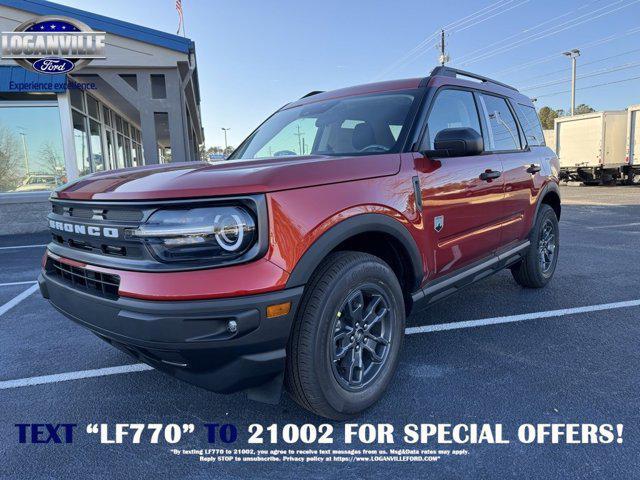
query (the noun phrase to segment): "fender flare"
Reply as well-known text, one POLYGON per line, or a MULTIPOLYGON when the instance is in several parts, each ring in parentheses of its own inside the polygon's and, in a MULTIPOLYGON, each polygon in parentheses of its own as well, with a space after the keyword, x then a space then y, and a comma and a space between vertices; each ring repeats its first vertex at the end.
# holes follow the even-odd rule
POLYGON ((548 193, 553 192, 557 194, 559 199, 561 199, 560 190, 558 184, 554 182, 548 182, 543 188, 538 197, 535 213, 533 220, 534 225, 537 218, 538 214, 544 199, 548 193))
POLYGON ((364 213, 348 218, 335 225, 321 235, 301 257, 294 268, 286 284, 286 288, 290 288, 305 285, 309 280, 314 271, 331 251, 344 241, 356 235, 368 232, 384 233, 392 236, 404 247, 410 258, 416 285, 420 284, 424 275, 420 251, 409 231, 401 222, 387 215, 375 213, 364 213))

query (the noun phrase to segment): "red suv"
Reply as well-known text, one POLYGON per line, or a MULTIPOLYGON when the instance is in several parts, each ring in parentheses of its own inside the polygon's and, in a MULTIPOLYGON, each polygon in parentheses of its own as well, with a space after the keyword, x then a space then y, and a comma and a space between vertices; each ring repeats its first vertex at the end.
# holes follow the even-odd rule
POLYGON ((341 420, 361 412, 379 399, 391 381, 398 362, 407 316, 411 310, 441 299, 503 268, 510 268, 516 281, 524 287, 542 288, 552 278, 558 258, 560 205, 557 158, 546 145, 532 101, 508 85, 466 72, 438 66, 427 78, 393 81, 310 94, 281 108, 263 123, 237 149, 226 162, 161 165, 93 174, 58 189, 52 196, 53 211, 48 218, 53 237, 44 259, 40 285, 43 296, 65 315, 136 358, 181 379, 216 392, 248 391, 251 399, 278 400, 283 383, 297 403, 322 416, 341 420))

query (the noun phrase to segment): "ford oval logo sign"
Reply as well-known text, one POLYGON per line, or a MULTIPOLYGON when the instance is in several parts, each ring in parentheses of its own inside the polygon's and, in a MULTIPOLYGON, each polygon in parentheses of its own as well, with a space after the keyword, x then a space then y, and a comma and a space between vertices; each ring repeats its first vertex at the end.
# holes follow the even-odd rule
POLYGON ((55 57, 51 57, 47 58, 43 58, 35 61, 32 65, 35 70, 42 73, 49 74, 62 74, 70 72, 75 68, 75 64, 71 61, 66 59, 55 57))
POLYGON ((55 15, 38 17, 27 21, 17 26, 13 32, 0 32, 0 59, 12 59, 22 67, 41 74, 62 75, 85 68, 93 59, 104 59, 106 47, 106 33, 92 30, 88 25, 75 19, 55 15))

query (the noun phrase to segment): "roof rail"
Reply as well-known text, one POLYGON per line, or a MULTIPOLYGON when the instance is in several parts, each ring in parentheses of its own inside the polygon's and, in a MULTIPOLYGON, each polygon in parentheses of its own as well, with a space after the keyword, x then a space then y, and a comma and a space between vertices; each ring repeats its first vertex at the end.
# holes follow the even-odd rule
POLYGON ((478 80, 482 82, 491 83, 497 85, 516 91, 518 91, 518 89, 512 86, 480 75, 465 71, 449 67, 443 66, 436 66, 432 71, 430 75, 433 76, 443 76, 454 77, 454 78, 459 76, 466 77, 478 80))
POLYGON ((312 91, 299 98, 302 99, 312 96, 322 93, 324 93, 324 91, 312 91))

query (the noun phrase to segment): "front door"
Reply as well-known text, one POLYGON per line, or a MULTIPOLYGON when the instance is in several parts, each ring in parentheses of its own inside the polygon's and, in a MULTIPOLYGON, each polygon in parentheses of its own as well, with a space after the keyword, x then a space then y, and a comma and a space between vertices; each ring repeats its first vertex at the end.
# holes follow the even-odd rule
MULTIPOLYGON (((475 156, 433 159, 426 158, 415 152, 414 159, 422 190, 424 227, 429 243, 433 248, 433 271, 431 278, 440 277, 489 256, 498 248, 500 241, 500 216, 497 212, 504 197, 503 169, 499 156, 491 153, 475 156)), ((437 93, 428 117, 426 134, 421 150, 433 150, 433 140, 439 131, 447 128, 468 127, 482 133, 477 106, 472 92, 460 89, 446 88, 437 93)))

